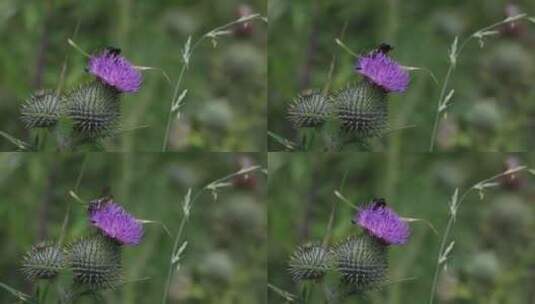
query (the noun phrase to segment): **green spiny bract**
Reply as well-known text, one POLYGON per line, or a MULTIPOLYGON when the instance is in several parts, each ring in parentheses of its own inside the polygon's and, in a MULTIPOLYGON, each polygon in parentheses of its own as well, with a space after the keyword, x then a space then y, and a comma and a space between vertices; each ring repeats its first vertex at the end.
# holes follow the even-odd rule
POLYGON ((83 85, 70 92, 67 97, 67 104, 66 113, 73 122, 75 130, 81 135, 90 138, 104 137, 110 135, 117 127, 120 116, 120 111, 119 94, 115 89, 104 84, 98 81, 95 81, 88 84, 83 85))
POLYGON ((380 287, 382 283, 386 280, 386 274, 388 266, 386 247, 381 244, 376 240, 367 236, 361 237, 351 237, 337 245, 333 250, 333 254, 335 262, 335 268, 342 276, 341 281, 353 291, 363 291, 380 287))
POLYGON ((381 136, 387 125, 387 121, 388 107, 386 101, 386 93, 379 88, 371 84, 364 80, 360 82, 355 86, 344 89, 338 92, 332 97, 335 109, 334 111, 337 118, 340 121, 342 129, 349 134, 353 134, 362 139, 373 137, 381 136))
POLYGON ((96 289, 113 288, 117 286, 121 279, 121 249, 119 245, 113 241, 101 235, 96 235, 88 237, 82 238, 74 242, 68 246, 68 263, 74 275, 74 282, 89 289, 96 289))
POLYGON ((288 111, 288 118, 294 125, 297 128, 318 127, 325 123, 325 122, 330 115, 330 106, 328 98, 319 92, 316 92, 311 94, 299 96, 290 104, 288 111))
POLYGON ((290 258, 289 265, 289 271, 295 281, 304 280, 317 280, 322 278, 330 268, 331 259, 330 258, 330 250, 320 245, 306 245, 304 246, 300 246, 293 254, 290 258))
POLYGON ((36 245, 35 245, 24 255, 22 265, 22 271, 28 280, 47 279, 55 278, 65 265, 65 256, 63 250, 51 242, 42 242, 36 245))
POLYGON ((63 97, 59 96, 55 93, 51 91, 42 91, 32 95, 21 107, 20 111, 21 113, 21 118, 26 128, 45 128, 54 126, 58 121, 61 115, 61 105, 63 102, 63 97))

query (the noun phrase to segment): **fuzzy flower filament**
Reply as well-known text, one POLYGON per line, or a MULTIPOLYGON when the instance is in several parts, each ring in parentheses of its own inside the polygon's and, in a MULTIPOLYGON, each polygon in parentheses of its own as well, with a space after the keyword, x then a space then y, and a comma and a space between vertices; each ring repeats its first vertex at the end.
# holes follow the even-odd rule
POLYGON ((121 92, 137 92, 140 88, 142 84, 143 78, 140 72, 124 57, 112 50, 107 49, 99 54, 91 56, 89 60, 88 67, 89 73, 95 76, 103 82, 121 92))
POLYGON ((143 225, 134 217, 126 211, 118 204, 110 200, 96 200, 91 203, 89 212, 90 222, 96 227, 105 235, 123 245, 137 245, 140 243, 143 236, 143 225))
POLYGON ((355 68, 358 73, 362 75, 368 80, 387 92, 405 92, 408 86, 410 79, 408 71, 384 53, 380 51, 371 51, 373 52, 359 58, 356 64, 355 68))
POLYGON ((375 200, 370 204, 364 208, 360 209, 358 213, 355 216, 354 222, 360 226, 373 237, 375 237, 388 245, 402 245, 406 243, 410 235, 409 225, 392 209, 385 205, 384 200, 380 199, 381 200, 375 200))

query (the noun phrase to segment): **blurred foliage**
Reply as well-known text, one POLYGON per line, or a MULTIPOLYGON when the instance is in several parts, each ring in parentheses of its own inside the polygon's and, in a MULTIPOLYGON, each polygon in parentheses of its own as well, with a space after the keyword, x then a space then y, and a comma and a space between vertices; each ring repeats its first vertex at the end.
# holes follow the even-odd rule
MULTIPOLYGON (((266 0, 224 0, 220 1, 166 0, 151 1, 109 0, 77 1, 73 0, 1 0, 0 5, 0 91, 0 130, 24 140, 28 135, 19 119, 19 107, 32 91, 42 88, 55 89, 58 85, 63 64, 67 56, 66 89, 92 78, 85 73, 86 58, 67 44, 67 39, 72 38, 83 49, 90 52, 109 46, 121 48, 125 56, 137 65, 161 68, 175 81, 182 63, 181 52, 189 35, 194 39, 216 27, 237 19, 241 6, 249 5, 251 13, 266 14, 266 0), (74 31, 79 22, 80 28, 75 36, 74 31)), ((253 30, 249 35, 226 35, 218 39, 217 47, 213 47, 208 39, 193 54, 181 88, 189 89, 181 119, 174 122, 170 139, 170 150, 251 151, 265 151, 266 113, 266 25, 258 20, 252 24, 253 30)), ((137 128, 107 142, 106 149, 113 151, 161 151, 173 88, 158 71, 144 71, 144 85, 138 94, 123 96, 123 127, 127 129, 137 128)), ((12 152, 16 148, 3 138, 0 142, 0 150, 12 152)))
MULTIPOLYGON (((208 183, 246 167, 255 165, 266 166, 265 154, 209 154, 205 153, 125 154, 99 153, 78 154, 24 153, 0 153, 0 245, 2 252, 0 259, 0 282, 30 294, 33 286, 24 280, 19 268, 22 256, 32 245, 43 239, 58 240, 68 204, 73 204, 66 238, 67 242, 89 232, 86 208, 68 196, 68 192, 74 188, 85 158, 86 165, 77 194, 85 201, 100 197, 104 188, 109 187, 116 200, 138 218, 156 221, 165 224, 174 236, 182 216, 181 205, 188 188, 193 188, 193 194, 208 183)), ((216 201, 208 191, 193 205, 190 221, 186 224, 185 238, 189 243, 181 261, 181 267, 173 279, 168 303, 261 303, 265 301, 266 259, 265 177, 261 172, 249 175, 249 179, 233 179, 230 187, 220 188, 216 201)), ((170 261, 173 242, 159 224, 145 224, 144 241, 138 246, 124 248, 123 262, 126 281, 149 279, 130 283, 113 291, 104 292, 106 303, 160 303, 170 261)), ((0 303, 12 303, 16 299, 4 289, 0 289, 0 303)), ((88 299, 82 303, 94 303, 88 299)))
MULTIPOLYGON (((457 186, 462 193, 477 182, 519 165, 535 166, 535 156, 531 154, 506 155, 497 153, 408 154, 392 162, 385 162, 385 155, 378 153, 269 153, 268 160, 270 170, 268 204, 268 282, 273 285, 268 294, 268 303, 284 303, 284 299, 273 288, 278 288, 294 295, 300 295, 300 284, 293 282, 287 269, 289 257, 299 245, 321 240, 325 237, 332 208, 336 205, 334 223, 328 242, 332 244, 362 231, 351 223, 355 210, 337 198, 333 191, 338 190, 353 204, 358 206, 375 198, 385 198, 388 205, 404 217, 419 218, 430 222, 440 235, 435 234, 424 222, 411 223, 412 236, 407 245, 390 247, 389 276, 391 281, 382 289, 359 298, 352 297, 343 303, 427 303, 434 273, 440 240, 449 216, 449 201, 457 186)), ((530 303, 534 296, 535 277, 533 273, 535 244, 533 232, 535 228, 535 179, 527 170, 513 178, 501 179, 498 186, 487 190, 482 201, 474 191, 459 209, 451 237, 456 242, 447 263, 448 269, 440 278, 436 303, 530 303)), ((309 303, 324 303, 323 287, 316 285, 309 297, 309 303)))
MULTIPOLYGON (((329 90, 334 91, 354 82, 359 78, 354 72, 354 58, 336 44, 334 39, 340 37, 346 22, 347 26, 342 41, 356 53, 366 53, 384 41, 394 46, 392 56, 404 65, 426 68, 433 72, 440 82, 444 77, 449 64, 448 53, 455 36, 460 36, 461 40, 477 30, 506 18, 506 4, 517 3, 518 13, 535 14, 535 2, 528 0, 509 1, 499 0, 464 1, 460 0, 426 1, 403 1, 391 0, 354 2, 345 0, 319 1, 295 1, 273 0, 269 2, 268 65, 269 93, 268 117, 269 130, 287 139, 296 140, 296 131, 286 119, 288 106, 291 100, 299 94, 311 90, 323 89, 327 84, 332 57, 336 55, 336 64, 329 90)), ((500 34, 486 38, 484 47, 480 48, 476 40, 472 41, 459 57, 457 67, 449 87, 455 89, 453 102, 439 128, 437 144, 440 150, 459 151, 529 151, 535 147, 535 141, 531 135, 535 129, 535 90, 532 84, 535 77, 535 54, 531 51, 535 46, 535 25, 527 21, 516 24, 514 29, 500 28, 500 34)), ((390 123, 393 131, 382 139, 372 141, 368 149, 375 151, 427 151, 442 83, 438 86, 426 72, 413 70, 411 84, 407 92, 390 96, 390 123)), ((269 138, 269 151, 285 150, 279 141, 269 138)))

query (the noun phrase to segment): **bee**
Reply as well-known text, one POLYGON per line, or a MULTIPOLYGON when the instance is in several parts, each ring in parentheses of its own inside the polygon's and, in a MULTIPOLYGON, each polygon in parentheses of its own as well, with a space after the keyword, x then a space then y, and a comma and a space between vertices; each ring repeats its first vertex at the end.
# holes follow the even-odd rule
POLYGON ((49 247, 50 244, 49 243, 45 241, 42 241, 38 243, 34 245, 33 244, 33 249, 36 250, 42 250, 48 247, 49 247))
POLYGON ((107 204, 113 201, 113 196, 111 195, 111 191, 109 187, 105 187, 102 192, 102 194, 101 198, 96 199, 89 202, 88 208, 88 212, 91 214, 93 212, 102 208, 107 204))
POLYGON ((377 198, 379 199, 374 199, 372 200, 373 210, 376 210, 380 208, 384 208, 386 206, 386 202, 385 199, 381 198, 377 198))
POLYGON ((112 201, 112 197, 110 196, 106 196, 108 197, 104 197, 90 201, 88 207, 88 211, 90 214, 94 212, 95 211, 99 210, 105 206, 112 201))
POLYGON ((387 54, 394 49, 391 45, 388 44, 383 42, 377 47, 376 52, 381 52, 379 53, 387 54))
POLYGON ((121 49, 113 47, 109 46, 111 47, 106 47, 106 51, 109 52, 107 53, 113 56, 116 56, 121 54, 121 49))

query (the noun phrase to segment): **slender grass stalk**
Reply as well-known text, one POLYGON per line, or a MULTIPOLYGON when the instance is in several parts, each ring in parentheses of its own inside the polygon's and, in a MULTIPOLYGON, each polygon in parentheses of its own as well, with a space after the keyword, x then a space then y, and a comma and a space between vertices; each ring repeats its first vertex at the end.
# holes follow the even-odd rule
POLYGON ((449 57, 450 64, 444 78, 437 103, 437 108, 433 125, 429 147, 429 152, 433 152, 435 144, 441 114, 446 111, 449 106, 454 91, 452 90, 446 95, 452 75, 457 65, 457 59, 468 43, 477 38, 481 47, 484 47, 484 38, 499 34, 500 33, 494 29, 502 25, 524 19, 530 19, 527 14, 520 14, 515 16, 509 17, 500 21, 483 28, 473 33, 461 43, 459 48, 459 38, 456 36, 450 48, 449 57))
POLYGON ((234 177, 251 173, 263 169, 259 166, 251 166, 240 170, 211 182, 203 187, 192 197, 192 190, 190 187, 183 200, 182 209, 183 215, 176 234, 175 236, 174 243, 169 266, 166 283, 164 288, 164 292, 162 298, 162 304, 166 303, 172 279, 175 272, 179 270, 181 258, 187 247, 188 242, 181 239, 187 222, 189 221, 191 209, 193 205, 201 196, 203 194, 208 191, 212 193, 214 199, 217 199, 217 192, 221 188, 227 187, 233 185, 227 181, 234 177))
MULTIPOLYGON (((58 240, 58 245, 60 248, 63 244, 65 239, 67 227, 70 219, 70 215, 72 207, 72 203, 68 203, 66 212, 63 221, 59 239, 58 240)), ((81 181, 85 173, 87 163, 88 155, 89 154, 84 154, 84 158, 83 158, 79 173, 77 178, 76 181, 74 189, 74 190, 70 192, 76 194, 81 183, 81 181)))
MULTIPOLYGON (((336 69, 337 57, 338 57, 336 53, 333 53, 329 68, 327 79, 327 82, 326 82, 322 92, 323 95, 327 95, 330 90, 335 69, 336 69)), ((347 19, 344 23, 339 35, 339 39, 337 37, 336 41, 342 40, 345 38, 345 34, 348 26, 348 21, 347 19)))
POLYGON ((181 90, 181 87, 185 72, 189 67, 191 57, 195 49, 197 49, 201 43, 207 39, 211 39, 214 48, 217 44, 217 38, 223 36, 228 35, 232 32, 229 29, 235 25, 259 19, 267 22, 267 18, 263 17, 259 14, 253 14, 251 15, 242 17, 233 21, 218 27, 204 34, 192 44, 192 39, 190 35, 187 40, 182 51, 182 63, 174 89, 168 113, 166 128, 162 145, 162 153, 167 150, 170 129, 173 119, 173 114, 180 118, 183 101, 187 94, 187 90, 181 90))
POLYGON ((435 269, 431 291, 429 300, 429 304, 433 304, 438 282, 441 266, 446 263, 449 255, 453 249, 455 244, 453 240, 448 243, 450 233, 455 223, 458 209, 468 195, 475 191, 479 192, 480 199, 484 199, 484 192, 486 189, 495 187, 499 185, 496 180, 502 177, 514 174, 529 169, 524 166, 518 166, 520 167, 513 168, 476 183, 467 190, 459 197, 459 189, 457 188, 454 192, 450 201, 450 216, 447 225, 443 234, 437 257, 437 261, 435 269))

